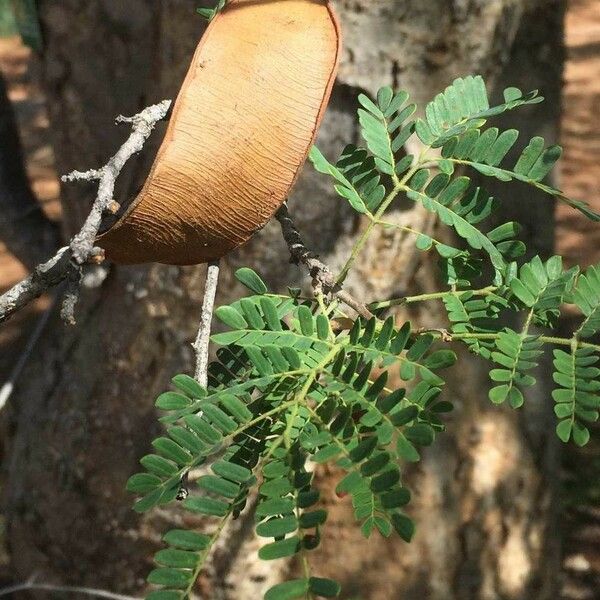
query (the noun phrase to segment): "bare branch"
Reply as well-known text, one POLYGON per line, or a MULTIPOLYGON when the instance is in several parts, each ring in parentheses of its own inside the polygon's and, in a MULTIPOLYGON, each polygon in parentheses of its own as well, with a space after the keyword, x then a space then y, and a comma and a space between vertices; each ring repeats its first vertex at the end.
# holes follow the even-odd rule
POLYGON ((135 154, 140 151, 156 124, 167 116, 171 103, 169 99, 148 107, 133 117, 118 116, 116 121, 132 123, 132 130, 130 136, 103 168, 89 170, 84 172, 76 171, 62 177, 63 183, 77 180, 98 181, 98 193, 89 214, 79 233, 74 236, 68 247, 62 248, 51 259, 35 268, 31 275, 0 296, 0 323, 48 290, 67 278, 70 282, 64 304, 62 314, 67 322, 74 323, 74 309, 78 295, 78 286, 81 279, 81 266, 87 263, 97 263, 103 261, 103 251, 94 245, 104 214, 113 213, 119 208, 113 197, 115 182, 127 161, 135 154))
POLYGON ((68 174, 61 177, 61 182, 87 181, 99 180, 102 176, 102 171, 100 170, 90 169, 90 170, 83 172, 75 170, 68 174))
POLYGON ((364 304, 354 298, 346 291, 337 286, 335 277, 327 265, 318 259, 317 255, 312 252, 306 247, 298 230, 287 208, 287 204, 283 204, 275 215, 281 226, 283 236, 290 253, 292 262, 297 265, 302 264, 307 267, 309 273, 313 280, 313 287, 320 290, 327 295, 331 294, 350 307, 361 316, 369 319, 374 316, 364 304))
POLYGON ((207 387, 208 377, 209 345, 212 319, 219 275, 219 262, 215 261, 208 265, 202 310, 198 334, 194 346, 197 358, 195 374, 196 380, 205 388, 207 387))
POLYGON ((70 246, 74 260, 79 264, 85 264, 94 250, 94 244, 103 216, 113 201, 113 194, 116 180, 127 161, 135 154, 142 150, 143 146, 156 124, 166 116, 171 104, 171 100, 164 100, 159 103, 148 107, 138 114, 132 117, 117 116, 117 122, 132 122, 132 132, 127 140, 105 166, 98 170, 89 171, 85 173, 75 172, 63 177, 63 182, 75 179, 99 179, 98 192, 90 213, 80 231, 72 240, 70 246))
POLYGON ((132 596, 122 595, 99 589, 76 586, 63 586, 41 583, 37 583, 34 581, 27 582, 0 589, 0 597, 10 595, 20 591, 33 590, 39 590, 55 592, 79 594, 99 598, 104 598, 110 600, 140 600, 132 596))
POLYGON ((79 294, 82 277, 82 268, 72 268, 67 277, 67 286, 63 297, 63 301, 61 311, 61 317, 64 322, 73 326, 76 322, 75 317, 75 309, 79 298, 79 294))
POLYGON ((24 307, 43 293, 63 281, 76 267, 71 261, 71 255, 68 247, 63 247, 47 262, 39 266, 25 279, 17 284, 0 296, 0 323, 6 320, 13 314, 24 307))

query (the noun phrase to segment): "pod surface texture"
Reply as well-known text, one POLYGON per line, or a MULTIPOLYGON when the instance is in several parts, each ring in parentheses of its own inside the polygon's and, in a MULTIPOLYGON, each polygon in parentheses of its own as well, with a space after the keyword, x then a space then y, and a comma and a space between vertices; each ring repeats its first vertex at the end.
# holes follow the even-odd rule
POLYGON ((321 0, 233 0, 213 20, 200 41, 174 107, 166 134, 143 189, 116 224, 98 238, 98 244, 105 249, 107 258, 122 264, 154 262, 182 265, 203 263, 219 258, 244 243, 270 219, 286 198, 306 158, 327 104, 336 73, 340 50, 339 27, 329 2, 321 0))

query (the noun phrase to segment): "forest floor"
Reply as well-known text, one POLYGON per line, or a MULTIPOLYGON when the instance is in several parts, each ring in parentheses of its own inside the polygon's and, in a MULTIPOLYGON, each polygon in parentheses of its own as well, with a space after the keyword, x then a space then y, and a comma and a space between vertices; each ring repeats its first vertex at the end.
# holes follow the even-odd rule
MULTIPOLYGON (((587 200, 600 211, 600 127, 597 122, 600 111, 600 14, 596 0, 570 0, 567 27, 568 60, 565 75, 564 110, 562 141, 565 151, 561 174, 561 184, 567 195, 587 200)), ((600 461, 600 448, 592 447, 584 451, 568 450, 565 459, 565 519, 570 533, 565 541, 563 566, 564 580, 562 600, 594 600, 600 589, 600 461)), ((32 187, 44 209, 54 219, 60 219, 59 186, 54 164, 43 94, 39 85, 39 67, 29 51, 16 37, 0 39, 0 69, 7 80, 10 98, 14 102, 32 187)), ((557 208, 557 250, 570 263, 588 264, 600 262, 600 229, 571 211, 557 208)), ((17 358, 22 351, 38 314, 45 309, 48 300, 42 299, 26 312, 15 318, 0 330, 0 386, 8 376, 17 358)), ((23 268, 6 250, 0 241, 0 290, 7 288, 25 275, 23 268)), ((7 557, 0 551, 0 582, 7 557)))

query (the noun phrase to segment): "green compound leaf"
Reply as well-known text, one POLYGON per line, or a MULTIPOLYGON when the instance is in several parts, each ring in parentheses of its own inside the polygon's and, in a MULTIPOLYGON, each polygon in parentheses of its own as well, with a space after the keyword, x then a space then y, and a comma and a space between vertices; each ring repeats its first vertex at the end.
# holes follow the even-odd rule
POLYGON ((596 334, 600 331, 600 266, 592 266, 578 277, 573 295, 573 301, 581 311, 585 317, 576 333, 577 337, 582 339, 589 338, 596 334))
POLYGON ((512 166, 504 164, 506 158, 518 139, 518 131, 510 130, 500 133, 496 127, 485 130, 470 129, 457 136, 444 141, 442 153, 444 160, 448 160, 469 166, 483 175, 507 182, 517 180, 528 184, 548 194, 555 196, 563 202, 581 212, 588 218, 594 221, 600 221, 600 214, 592 210, 586 203, 568 198, 558 190, 541 182, 549 175, 562 154, 562 148, 557 145, 546 147, 544 139, 540 137, 532 138, 512 166))
POLYGON ((268 290, 267 286, 257 273, 249 268, 245 267, 237 270, 235 276, 244 286, 254 293, 260 295, 265 294, 268 290))
POLYGON ((291 600, 304 599, 309 589, 309 583, 308 579, 296 579, 298 580, 288 581, 274 586, 267 591, 264 597, 265 600, 291 600))
POLYGON ((309 588, 312 593, 325 598, 337 598, 341 592, 341 587, 339 583, 330 579, 311 577, 309 580, 309 588))
POLYGON ((559 349, 554 350, 554 370, 553 379, 560 386, 551 393, 555 403, 555 414, 560 419, 556 430, 559 437, 565 443, 572 439, 577 445, 582 446, 586 445, 590 439, 589 424, 597 421, 599 417, 600 405, 600 369, 598 365, 600 355, 591 348, 572 348, 569 353, 559 349))
POLYGON ((469 180, 465 178, 460 178, 452 181, 436 198, 431 198, 418 190, 411 190, 407 194, 410 199, 421 203, 428 210, 436 214, 443 223, 453 228, 459 236, 465 240, 471 248, 478 250, 482 249, 488 254, 492 264, 498 273, 503 274, 506 270, 507 264, 502 252, 497 248, 493 241, 475 226, 480 220, 490 214, 493 206, 493 199, 479 188, 473 189, 467 194, 469 180))
MULTIPOLYGON (((464 135, 477 130, 485 124, 488 119, 524 105, 535 104, 543 100, 536 91, 524 94, 516 88, 508 88, 504 95, 505 103, 490 108, 488 97, 484 81, 480 76, 471 77, 457 79, 431 102, 426 107, 426 118, 417 120, 417 134, 423 143, 435 147, 441 147, 457 136, 464 135)), ((508 140, 504 139, 493 151, 494 156, 502 151, 503 145, 508 144, 508 140)), ((488 144, 488 151, 492 146, 494 140, 488 144)))
MULTIPOLYGON (((456 355, 440 343, 462 340, 472 352, 492 361, 490 400, 518 407, 524 403, 524 390, 536 382, 531 375, 549 338, 539 337, 533 327, 554 327, 563 303, 573 303, 584 315, 570 342, 559 338, 554 355, 554 398, 558 437, 582 445, 590 440, 590 426, 600 413, 600 356, 591 340, 600 330, 600 268, 564 270, 560 258, 522 260, 525 250, 518 222, 497 223, 483 227, 500 203, 462 174, 464 166, 503 181, 518 180, 560 197, 561 193, 543 182, 562 152, 555 146, 547 147, 541 138, 533 138, 513 160, 519 132, 485 126, 488 118, 541 99, 536 92, 525 94, 515 88, 506 89, 503 104, 491 107, 481 77, 458 79, 426 107, 424 118, 413 121, 416 107, 405 93, 382 87, 375 99, 360 95, 359 124, 365 147, 347 146, 334 166, 314 147, 310 157, 316 169, 332 178, 334 188, 364 219, 367 233, 377 226, 413 235, 418 250, 436 250, 447 291, 404 299, 406 303, 442 299, 450 321, 426 332, 413 331, 409 323, 397 327, 394 317, 383 318, 384 310, 403 301, 374 301, 372 308, 380 318, 352 320, 330 295, 307 299, 299 288, 272 295, 255 271, 240 268, 236 276, 253 294, 216 310, 216 317, 229 328, 211 338, 220 346, 210 367, 206 390, 187 374, 172 378, 176 390, 160 395, 155 404, 164 412, 162 435, 152 442, 155 452, 140 460, 144 471, 129 478, 128 490, 139 495, 134 508, 138 513, 179 500, 182 511, 203 515, 207 534, 177 529, 167 532, 148 581, 161 588, 147 596, 154 600, 182 600, 190 595, 195 579, 227 519, 237 517, 246 506, 250 492, 257 490, 255 531, 265 542, 258 555, 271 561, 307 553, 319 546, 328 516, 313 480, 314 466, 328 463, 341 473, 334 492, 350 504, 363 536, 396 534, 410 542, 416 528, 404 511, 412 496, 403 483, 405 463, 420 461, 420 449, 433 443, 445 428, 444 417, 454 406, 442 393, 444 381, 438 372, 455 364, 456 355), (429 233, 383 219, 383 207, 405 191, 459 235, 460 248, 444 244, 429 233), (416 133, 426 144, 441 148, 441 153, 403 156, 403 146, 416 133), (522 329, 501 329, 499 317, 503 312, 522 312, 522 329), (471 289, 480 277, 485 288, 471 289), (491 283, 488 259, 494 271, 491 283)), ((340 596, 338 583, 306 573, 305 577, 273 586, 266 595, 267 600, 340 596)), ((561 198, 586 212, 584 204, 561 198)))
POLYGON ((294 536, 289 538, 268 544, 260 548, 259 553, 259 557, 263 560, 275 560, 291 556, 297 553, 300 548, 300 539, 296 536, 294 536))
POLYGON ((335 190, 341 196, 348 200, 353 209, 360 213, 365 214, 369 212, 364 201, 355 187, 342 173, 339 169, 331 164, 327 160, 317 147, 313 146, 308 156, 314 167, 318 172, 329 175, 336 180, 335 190))

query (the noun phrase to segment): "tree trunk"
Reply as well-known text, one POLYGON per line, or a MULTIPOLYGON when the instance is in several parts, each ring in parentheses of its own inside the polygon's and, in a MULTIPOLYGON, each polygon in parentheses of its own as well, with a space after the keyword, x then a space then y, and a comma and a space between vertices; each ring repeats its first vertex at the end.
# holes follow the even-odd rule
POLYGON ((6 245, 9 251, 29 269, 47 259, 56 248, 58 243, 58 228, 44 214, 31 190, 24 167, 21 147, 13 110, 8 96, 4 79, 0 73, 0 147, 0 238, 6 245))
MULTIPOLYGON (((15 572, 20 580, 37 573, 39 579, 109 588, 114 591, 140 593, 152 552, 167 524, 182 518, 177 512, 157 511, 142 518, 135 515, 123 486, 158 429, 152 402, 175 372, 191 371, 191 347, 199 315, 203 268, 152 267, 114 268, 100 289, 86 291, 75 330, 56 322, 14 395, 19 408, 8 466, 8 534, 15 572)), ((326 493, 332 517, 318 561, 321 575, 334 575, 345 583, 344 598, 521 599, 552 597, 557 550, 548 530, 553 524, 553 489, 548 483, 556 468, 556 456, 546 434, 544 394, 521 416, 488 408, 480 364, 470 364, 450 386, 459 408, 450 429, 410 479, 418 493, 413 509, 420 531, 411 546, 395 541, 361 540, 346 504, 326 493)), ((330 157, 355 137, 356 93, 390 83, 410 90, 417 101, 426 101, 457 76, 474 73, 527 86, 535 75, 549 97, 559 95, 563 1, 473 0, 434 0, 418 3, 407 0, 337 0, 346 39, 340 76, 318 143, 330 157)), ((93 0, 40 1, 45 40, 46 83, 59 172, 102 165, 124 136, 112 124, 115 114, 132 114, 151 102, 175 95, 203 26, 185 0, 93 0)), ((330 194, 329 184, 307 169, 294 193, 291 208, 305 237, 329 264, 339 265, 362 224, 343 202, 330 194)), ((207 598, 256 598, 281 575, 272 565, 251 560, 256 541, 248 532, 251 519, 237 525, 216 555, 211 574, 202 584, 207 598)), ((402 294, 413 281, 416 265, 410 241, 383 231, 370 243, 349 283, 357 295, 366 299, 402 294)), ((246 247, 225 259, 219 298, 224 302, 241 292, 231 274, 241 264, 252 266, 276 289, 300 281, 301 271, 290 268, 276 223, 270 224, 246 247)), ((551 207, 536 203, 537 217, 520 210, 517 216, 527 218, 528 236, 538 251, 548 251, 551 237, 551 207)), ((90 204, 90 189, 70 186, 63 190, 66 232, 74 232, 90 204)), ((553 102, 522 120, 528 135, 544 130, 552 138, 558 121, 553 102)), ((133 194, 152 154, 150 150, 120 181, 120 198, 133 194)), ((433 226, 428 216, 416 210, 389 217, 433 226)), ((426 289, 431 278, 427 269, 419 271, 416 284, 426 289)), ((504 194, 508 211, 517 193, 504 194)), ((332 487, 331 476, 321 474, 322 485, 332 487)))

